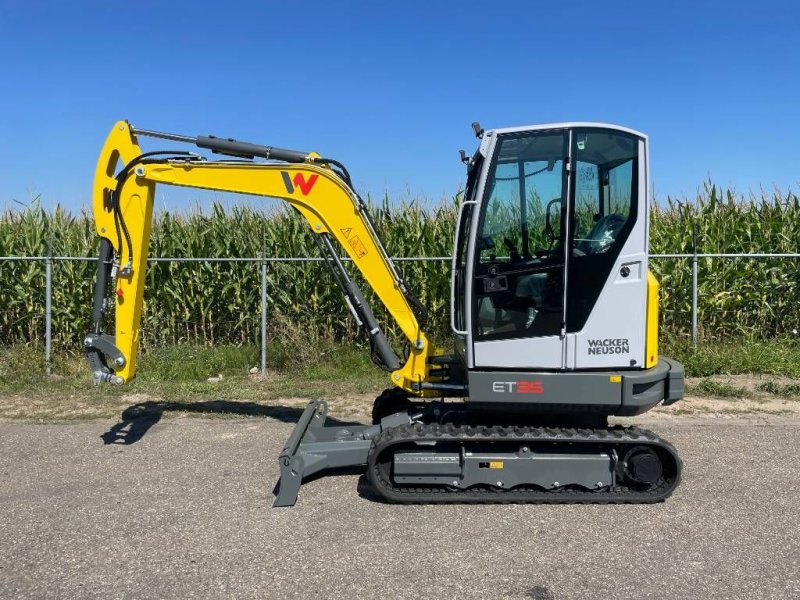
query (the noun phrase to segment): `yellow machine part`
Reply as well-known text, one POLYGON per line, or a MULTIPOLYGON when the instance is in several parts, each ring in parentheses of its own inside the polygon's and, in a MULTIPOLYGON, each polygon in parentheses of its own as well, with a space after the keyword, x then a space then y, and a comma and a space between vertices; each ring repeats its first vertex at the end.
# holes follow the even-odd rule
MULTIPOLYGON (((154 184, 131 177, 127 183, 121 201, 121 212, 128 226, 137 263, 131 275, 117 278, 115 293, 115 343, 125 356, 125 365, 116 373, 126 381, 135 374, 143 302, 142 294, 152 218, 154 184)), ((121 121, 115 124, 104 145, 96 167, 93 194, 93 212, 97 233, 111 242, 120 257, 120 264, 126 264, 129 258, 126 245, 118 243, 113 213, 110 203, 111 192, 116 188, 115 172, 120 162, 127 164, 142 153, 126 122, 121 121)))
MULTIPOLYGON (((120 196, 121 212, 130 232, 133 251, 132 274, 116 279, 116 311, 115 344, 125 357, 125 365, 115 372, 127 382, 135 375, 145 275, 152 218, 154 192, 156 183, 278 198, 285 200, 302 214, 315 234, 328 233, 339 242, 411 343, 408 359, 402 367, 390 375, 393 384, 411 392, 413 384, 425 381, 429 374, 428 356, 442 353, 432 346, 399 286, 392 267, 348 187, 331 169, 314 164, 178 161, 138 165, 124 183, 120 196)), ((93 199, 94 217, 98 234, 109 240, 120 255, 120 264, 124 266, 129 260, 126 243, 119 243, 109 197, 117 184, 114 174, 120 160, 126 164, 141 154, 138 143, 127 122, 121 121, 115 124, 104 146, 96 169, 93 199)))
POLYGON ((659 287, 659 283, 655 276, 648 269, 647 278, 647 303, 646 318, 645 367, 650 368, 656 366, 659 357, 658 350, 658 331, 659 309, 658 301, 659 287))

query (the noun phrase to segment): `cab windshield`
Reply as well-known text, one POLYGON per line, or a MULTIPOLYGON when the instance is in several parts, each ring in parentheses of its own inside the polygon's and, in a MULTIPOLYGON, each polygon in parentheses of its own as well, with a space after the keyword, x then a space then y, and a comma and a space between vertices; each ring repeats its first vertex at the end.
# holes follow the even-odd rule
POLYGON ((488 179, 486 210, 482 221, 481 234, 478 241, 479 261, 484 264, 497 261, 510 262, 544 256, 552 250, 561 233, 564 161, 566 154, 566 136, 562 133, 541 134, 510 137, 504 136, 498 142, 497 158, 488 179))

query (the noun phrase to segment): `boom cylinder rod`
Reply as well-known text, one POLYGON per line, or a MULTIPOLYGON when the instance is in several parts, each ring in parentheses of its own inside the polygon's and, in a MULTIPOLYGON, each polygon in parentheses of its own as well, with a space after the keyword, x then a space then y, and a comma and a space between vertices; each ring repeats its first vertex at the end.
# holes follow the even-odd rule
POLYGON ((185 143, 193 144, 197 144, 197 137, 188 136, 163 132, 136 128, 132 126, 130 126, 131 131, 134 135, 141 136, 163 139, 185 143))
POLYGON ((222 138, 214 136, 189 136, 136 128, 131 125, 131 132, 136 135, 163 139, 196 145, 197 147, 208 149, 216 153, 250 159, 258 157, 270 160, 277 160, 292 163, 302 163, 306 161, 309 153, 301 151, 286 149, 240 141, 230 138, 222 138))

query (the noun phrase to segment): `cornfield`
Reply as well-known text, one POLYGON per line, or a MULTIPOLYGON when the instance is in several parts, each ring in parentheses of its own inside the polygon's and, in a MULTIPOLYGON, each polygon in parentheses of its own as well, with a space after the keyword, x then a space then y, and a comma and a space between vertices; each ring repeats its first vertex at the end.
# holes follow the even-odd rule
MULTIPOLYGON (((261 271, 259 263, 159 262, 150 264, 147 277, 142 335, 142 345, 173 343, 245 343, 259 340, 261 271)), ((198 211, 180 215, 163 212, 154 218, 150 249, 151 257, 319 257, 319 253, 306 222, 292 210, 279 210, 266 214, 249 207, 224 208, 216 203, 206 212, 198 211)), ((359 333, 325 264, 318 262, 270 262, 268 272, 269 335, 352 339, 359 333)), ((36 207, 0 216, 0 256, 42 256, 49 252, 55 256, 96 257, 98 242, 90 214, 72 215, 60 208, 50 212, 36 207)), ((388 248, 396 256, 444 256, 450 253, 456 204, 427 208, 415 202, 394 206, 386 199, 370 211, 388 248)), ((44 337, 45 271, 43 261, 0 261, 0 344, 39 342, 44 337)), ((96 262, 55 261, 53 265, 53 342, 66 347, 79 343, 89 326, 96 262)), ((449 262, 399 262, 399 267, 430 312, 432 330, 442 330, 449 303, 449 262)), ((393 325, 365 284, 361 287, 386 329, 394 334, 393 325)))
MULTIPOLYGON (((149 266, 142 340, 144 346, 186 342, 204 344, 256 342, 259 335, 260 273, 259 263, 159 262, 149 266)), ((696 201, 655 204, 651 213, 651 249, 652 253, 692 253, 692 223, 698 223, 698 253, 786 253, 800 251, 800 199, 793 193, 743 197, 708 184, 696 201)), ((699 320, 702 336, 709 340, 740 338, 774 339, 800 328, 800 265, 797 259, 703 259, 699 265, 699 320)), ((162 212, 154 220, 150 256, 189 257, 313 257, 318 255, 306 223, 291 210, 277 210, 266 214, 249 207, 226 208, 216 203, 209 210, 178 214, 162 212)), ((342 301, 340 293, 323 263, 269 263, 268 298, 270 336, 352 340, 359 334, 342 301)), ((53 255, 95 257, 97 240, 90 214, 74 215, 60 208, 48 212, 36 206, 0 216, 0 256, 53 255)), ((450 254, 459 195, 451 201, 435 206, 414 202, 392 203, 386 197, 370 210, 392 256, 444 256, 450 254)), ((43 261, 0 261, 0 344, 40 342, 44 337, 45 269, 43 261)), ((62 347, 76 346, 89 328, 95 262, 58 261, 53 264, 53 341, 62 347)), ((689 336, 691 297, 690 259, 654 259, 650 265, 662 283, 661 323, 664 334, 674 339, 689 336)), ((449 326, 449 262, 399 262, 408 283, 431 312, 429 327, 435 339, 446 339, 449 326)), ((389 333, 396 334, 391 321, 368 293, 368 297, 389 333)))
MULTIPOLYGON (((650 247, 653 254, 692 253, 692 225, 696 223, 698 236, 697 253, 705 254, 763 253, 767 254, 800 253, 800 197, 793 192, 742 196, 707 183, 703 194, 691 203, 670 200, 664 205, 655 205, 651 211, 650 247)), ((702 257, 698 264, 698 320, 700 336, 709 341, 740 338, 768 340, 783 336, 796 337, 800 324, 800 258, 720 258, 702 257)), ((662 325, 669 336, 688 337, 691 307, 691 259, 653 259, 650 266, 661 282, 662 325)))

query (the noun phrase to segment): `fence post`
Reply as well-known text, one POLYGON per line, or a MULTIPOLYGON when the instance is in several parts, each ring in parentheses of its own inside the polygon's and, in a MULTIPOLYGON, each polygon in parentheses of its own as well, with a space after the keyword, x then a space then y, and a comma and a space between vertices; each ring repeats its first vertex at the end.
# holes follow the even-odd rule
POLYGON ((51 357, 52 335, 52 252, 48 248, 48 254, 45 261, 46 291, 45 289, 45 370, 48 377, 52 372, 51 357))
POLYGON ((698 317, 698 229, 696 220, 693 219, 692 226, 692 261, 691 265, 692 281, 691 325, 692 347, 697 349, 698 317))
POLYGON ((266 374, 267 346, 267 261, 262 259, 261 264, 261 353, 260 368, 262 376, 266 374))

